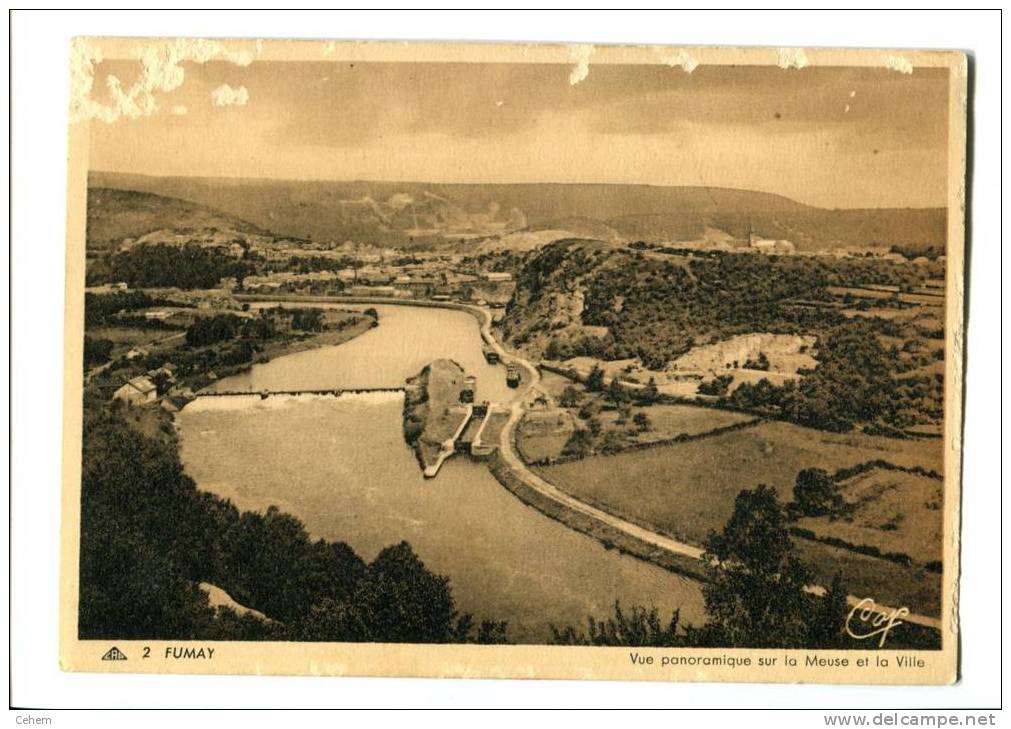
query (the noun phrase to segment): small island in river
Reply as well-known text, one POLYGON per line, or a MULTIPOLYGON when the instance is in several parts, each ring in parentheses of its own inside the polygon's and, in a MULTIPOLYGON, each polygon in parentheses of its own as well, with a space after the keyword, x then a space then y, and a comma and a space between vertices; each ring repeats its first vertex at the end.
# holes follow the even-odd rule
POLYGON ((453 452, 455 438, 472 413, 473 407, 465 401, 473 397, 472 378, 468 378, 462 366, 450 359, 437 359, 424 367, 417 375, 407 379, 403 415, 403 430, 405 441, 414 449, 421 467, 428 473, 437 468, 446 457, 453 452))

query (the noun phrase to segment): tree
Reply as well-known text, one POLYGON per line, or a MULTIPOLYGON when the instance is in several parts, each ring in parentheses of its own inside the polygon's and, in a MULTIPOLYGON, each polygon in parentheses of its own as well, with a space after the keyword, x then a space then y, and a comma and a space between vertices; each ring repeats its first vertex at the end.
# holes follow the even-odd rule
POLYGON ((618 416, 615 422, 618 424, 624 424, 632 417, 632 407, 630 403, 624 401, 617 404, 617 408, 618 416))
POLYGON ((651 376, 648 382, 641 391, 639 398, 639 402, 641 405, 648 406, 654 404, 657 400, 659 396, 658 388, 656 384, 655 378, 651 376))
POLYGON ((306 309, 295 309, 292 315, 292 328, 301 331, 320 332, 324 330, 325 326, 322 310, 315 308, 310 308, 306 309))
POLYGON ((353 635, 352 639, 382 642, 438 643, 450 641, 456 617, 454 602, 447 577, 434 574, 426 568, 406 541, 383 549, 373 562, 369 564, 352 597, 350 623, 364 628, 364 635, 353 635))
POLYGON ((808 468, 800 471, 797 475, 794 490, 794 500, 799 511, 807 516, 821 516, 834 513, 840 509, 843 503, 842 497, 835 491, 835 484, 827 472, 820 468, 808 468))
POLYGON ((588 399, 579 406, 578 415, 581 419, 588 420, 593 418, 599 410, 597 403, 593 399, 588 399))
POLYGON ((571 408, 578 408, 582 400, 580 392, 573 385, 567 385, 563 390, 559 398, 559 402, 562 407, 571 408))
POLYGON ((594 365, 586 379, 586 388, 592 391, 599 391, 603 390, 604 374, 604 370, 597 364, 594 365))
POLYGON ((155 386, 157 394, 160 396, 165 394, 170 388, 172 383, 169 375, 162 371, 160 371, 153 375, 150 379, 155 386))
POLYGON ((608 430, 604 435, 603 441, 601 446, 601 450, 606 453, 613 453, 623 449, 626 445, 626 440, 624 435, 621 431, 615 430, 608 430))
POLYGON ((625 389, 617 378, 618 377, 613 377, 608 385, 607 394, 608 399, 617 406, 627 401, 627 393, 625 389))
POLYGON ((213 613, 208 604, 208 597, 148 540, 139 531, 102 529, 91 518, 82 523, 80 574, 79 636, 84 639, 114 638, 119 639, 163 638, 180 640, 200 638, 212 623, 213 613))
POLYGON ((108 339, 96 339, 85 335, 84 340, 83 358, 85 367, 104 363, 109 360, 113 346, 113 342, 108 339))
POLYGON ((615 601, 613 617, 598 620, 589 615, 587 629, 585 633, 571 626, 561 629, 552 624, 552 643, 566 645, 619 646, 642 647, 650 646, 665 647, 685 646, 685 637, 679 633, 679 610, 674 610, 670 620, 665 624, 660 621, 658 609, 634 605, 628 613, 622 610, 619 601, 615 601))
POLYGON ((753 490, 742 490, 736 498, 734 511, 720 535, 712 532, 707 540, 704 558, 709 579, 703 586, 705 605, 711 620, 710 626, 720 644, 732 647, 801 647, 806 643, 810 605, 803 588, 809 581, 809 572, 797 558, 787 530, 785 514, 774 489, 760 484, 753 490))
POLYGON ((570 435, 562 450, 562 455, 570 457, 580 458, 585 456, 592 452, 593 446, 593 437, 589 430, 581 428, 577 428, 570 435))
POLYGON ((234 277, 241 280, 253 271, 250 264, 202 247, 196 244, 188 244, 181 247, 159 244, 155 245, 140 245, 114 255, 110 261, 110 276, 112 280, 126 282, 131 288, 176 287, 186 289, 215 287, 222 278, 234 277))
POLYGON ((700 383, 697 388, 699 394, 722 397, 727 393, 729 386, 733 380, 733 375, 720 375, 711 380, 700 383))
POLYGON ((232 314, 217 314, 210 317, 197 317, 187 329, 185 336, 187 344, 191 346, 202 346, 234 338, 238 333, 243 320, 232 314))
POLYGON ((837 572, 830 586, 825 595, 821 597, 811 619, 807 647, 816 648, 842 648, 846 645, 845 631, 845 624, 849 609, 847 601, 847 592, 843 586, 841 574, 837 572))
POLYGON ((637 412, 633 418, 633 421, 637 429, 640 433, 647 432, 652 428, 652 424, 648 415, 644 412, 637 412))

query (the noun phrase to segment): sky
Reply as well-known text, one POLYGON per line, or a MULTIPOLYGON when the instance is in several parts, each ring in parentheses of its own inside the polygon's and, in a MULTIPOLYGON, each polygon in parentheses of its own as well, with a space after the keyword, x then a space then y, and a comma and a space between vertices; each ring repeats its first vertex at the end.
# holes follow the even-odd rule
POLYGON ((945 207, 947 199, 947 70, 918 68, 910 74, 884 68, 805 68, 698 66, 689 73, 679 66, 591 64, 581 80, 571 64, 285 62, 216 56, 205 63, 179 55, 176 62, 92 59, 93 85, 84 103, 90 122, 90 169, 156 175, 452 182, 597 182, 731 187, 776 193, 821 207, 945 207))

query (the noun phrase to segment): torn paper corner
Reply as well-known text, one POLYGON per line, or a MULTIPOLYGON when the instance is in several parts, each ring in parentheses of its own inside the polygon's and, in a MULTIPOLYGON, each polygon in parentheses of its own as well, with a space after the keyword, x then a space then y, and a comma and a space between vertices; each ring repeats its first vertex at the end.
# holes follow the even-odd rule
POLYGON ((655 49, 658 54, 660 61, 671 68, 679 67, 685 72, 690 74, 698 67, 699 62, 684 49, 680 49, 676 52, 664 47, 658 47, 655 49))
POLYGON ((800 48, 778 48, 778 67, 785 69, 793 68, 800 69, 808 65, 808 60, 804 49, 800 48))
POLYGON ((911 62, 903 56, 895 55, 888 55, 885 59, 885 67, 903 74, 913 74, 913 66, 911 62))
POLYGON ((593 44, 570 45, 570 55, 576 63, 571 72, 569 78, 570 85, 576 85, 585 79, 588 75, 590 58, 595 50, 593 44))

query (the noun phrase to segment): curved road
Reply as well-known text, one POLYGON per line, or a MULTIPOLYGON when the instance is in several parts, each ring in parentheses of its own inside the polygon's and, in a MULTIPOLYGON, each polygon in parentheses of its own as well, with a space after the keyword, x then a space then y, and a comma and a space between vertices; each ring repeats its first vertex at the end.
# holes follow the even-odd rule
MULTIPOLYGON (((540 371, 532 363, 510 352, 505 351, 492 335, 490 329, 490 318, 484 310, 480 310, 483 315, 484 322, 481 327, 483 337, 499 354, 503 361, 510 361, 522 367, 529 375, 528 385, 520 396, 512 403, 510 417, 501 432, 499 447, 501 456, 513 472, 526 484, 541 494, 567 507, 649 544, 672 553, 695 559, 701 559, 704 551, 698 547, 652 531, 585 503, 565 493, 529 469, 513 448, 513 431, 524 413, 524 402, 534 391, 546 395, 540 386, 540 371)), ((943 629, 941 619, 910 613, 901 616, 900 622, 907 622, 939 630, 943 629)), ((827 590, 821 585, 809 585, 805 589, 809 594, 824 595, 827 590)), ((863 599, 849 594, 846 601, 853 609, 863 604, 863 599)), ((890 614, 899 613, 895 608, 877 605, 875 611, 890 614)))
MULTIPOLYGON (((347 297, 334 300, 349 303, 379 303, 399 305, 420 305, 461 310, 469 312, 478 318, 482 339, 499 354, 503 362, 511 362, 524 369, 528 376, 526 386, 512 402, 510 416, 500 435, 499 450, 504 460, 516 476, 534 490, 568 508, 597 520, 646 543, 679 555, 701 560, 703 550, 697 547, 647 529, 585 503, 565 493, 529 469, 513 448, 513 432, 524 412, 524 401, 535 391, 547 396, 540 386, 540 371, 534 364, 502 347, 491 332, 492 317, 486 308, 453 302, 434 302, 404 299, 368 298, 347 297)), ((942 620, 933 617, 909 613, 900 616, 901 621, 942 631, 942 620)), ((821 585, 809 585, 804 589, 811 594, 822 595, 827 591, 821 585)), ((897 609, 877 604, 876 612, 898 614, 897 609)), ((846 601, 854 608, 862 604, 863 599, 850 595, 846 601)), ((289 297, 293 299, 310 300, 305 297, 289 297)), ((246 300, 258 298, 246 296, 246 300)))

